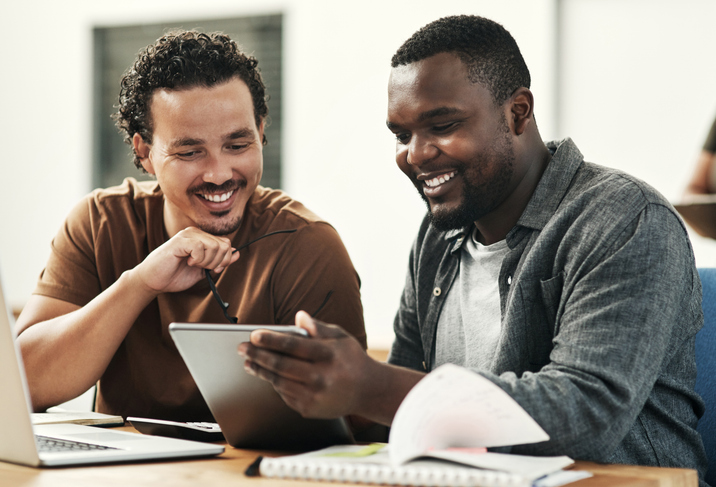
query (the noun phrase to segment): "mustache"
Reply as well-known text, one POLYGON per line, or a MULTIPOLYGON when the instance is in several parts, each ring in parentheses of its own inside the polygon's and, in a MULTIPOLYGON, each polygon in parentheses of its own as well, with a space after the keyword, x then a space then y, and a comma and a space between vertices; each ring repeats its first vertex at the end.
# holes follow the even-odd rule
POLYGON ((207 182, 189 188, 187 192, 190 194, 203 193, 225 193, 246 187, 248 183, 244 180, 229 180, 219 185, 213 183, 207 182))

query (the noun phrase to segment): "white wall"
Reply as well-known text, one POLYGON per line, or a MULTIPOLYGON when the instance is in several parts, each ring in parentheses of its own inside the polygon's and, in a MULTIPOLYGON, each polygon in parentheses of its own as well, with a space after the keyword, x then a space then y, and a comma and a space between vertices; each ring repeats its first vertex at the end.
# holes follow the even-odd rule
MULTIPOLYGON (((564 21, 566 26, 563 63, 566 67, 561 101, 563 134, 573 138, 588 160, 623 169, 650 183, 673 201, 677 200, 687 183, 696 159, 716 113, 716 64, 709 61, 713 44, 713 20, 716 16, 716 2, 706 0, 563 0, 565 7, 564 21)), ((691 234, 698 266, 716 266, 716 241, 691 234)))
MULTIPOLYGON (((85 0, 6 2, 0 9, 5 26, 4 69, 0 81, 0 136, 6 185, 0 196, 0 213, 5 231, 0 234, 0 268, 9 302, 20 306, 28 297, 48 255, 50 241, 71 206, 90 189, 91 77, 91 27, 100 26, 281 12, 285 13, 284 130, 285 189, 337 227, 361 276, 366 321, 371 347, 386 347, 392 338, 392 321, 404 279, 408 251, 425 208, 414 189, 393 163, 394 141, 385 126, 386 88, 390 58, 399 45, 420 26, 443 15, 472 12, 500 21, 516 37, 532 73, 538 121, 544 139, 572 135, 589 160, 623 168, 651 182, 671 198, 678 196, 716 108, 705 87, 716 78, 716 68, 707 66, 708 21, 714 17, 715 4, 706 0, 563 0, 568 25, 562 86, 560 134, 556 133, 553 11, 557 0, 364 1, 351 3, 322 0, 203 1, 167 0, 113 2, 85 0)), ((716 260, 716 251, 709 243, 696 245, 700 261, 716 260)))

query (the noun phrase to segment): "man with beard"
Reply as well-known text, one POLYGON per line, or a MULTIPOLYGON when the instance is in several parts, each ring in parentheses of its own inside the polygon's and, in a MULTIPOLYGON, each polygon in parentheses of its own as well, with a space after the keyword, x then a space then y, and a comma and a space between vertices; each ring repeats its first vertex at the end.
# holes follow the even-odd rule
POLYGON ((669 203, 655 190, 627 174, 586 162, 571 139, 544 144, 536 127, 529 72, 514 40, 502 26, 481 17, 461 16, 436 20, 413 35, 392 57, 387 124, 396 137, 396 161, 429 206, 410 255, 407 280, 394 325, 396 336, 387 365, 372 361, 346 332, 300 313, 296 322, 314 337, 307 340, 260 331, 252 334, 251 343, 238 346, 248 371, 271 382, 289 404, 307 417, 334 417, 353 412, 389 426, 404 396, 428 372, 445 362, 464 366, 492 381, 514 398, 550 435, 549 442, 511 447, 514 453, 534 455, 564 455, 591 461, 696 468, 703 477, 707 461, 696 425, 704 404, 695 391, 694 337, 702 325, 701 288, 685 228, 669 203))
POLYGON ((358 277, 335 229, 280 191, 260 187, 267 106, 263 83, 254 58, 246 56, 227 35, 182 31, 169 33, 142 51, 123 78, 116 121, 134 150, 136 166, 157 177, 155 182, 138 182, 129 178, 120 186, 93 192, 75 207, 53 241, 52 253, 37 286, 16 324, 34 408, 39 411, 77 396, 97 382, 97 410, 118 415, 197 421, 211 420, 211 414, 169 336, 168 325, 172 322, 196 322, 266 324, 292 324, 297 310, 314 310, 323 320, 340 321, 363 348, 366 344, 358 277), (224 304, 217 304, 211 288, 214 282, 224 304))

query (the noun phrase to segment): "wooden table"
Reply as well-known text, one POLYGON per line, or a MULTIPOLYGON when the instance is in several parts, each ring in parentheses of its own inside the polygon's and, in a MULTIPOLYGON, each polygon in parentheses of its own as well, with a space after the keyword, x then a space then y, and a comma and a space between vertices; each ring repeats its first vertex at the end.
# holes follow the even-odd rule
MULTIPOLYGON (((259 455, 276 456, 276 452, 267 452, 237 449, 227 445, 225 453, 217 457, 206 459, 138 463, 83 467, 59 468, 32 468, 0 462, 0 487, 110 487, 114 486, 181 487, 187 486, 248 487, 274 486, 281 487, 345 486, 347 484, 320 482, 296 481, 246 477, 243 472, 259 455)), ((697 471, 686 469, 643 467, 616 465, 602 465, 586 462, 577 462, 574 468, 594 472, 593 477, 570 484, 571 487, 698 487, 697 471)), ((135 431, 130 427, 123 427, 128 431, 135 431)))

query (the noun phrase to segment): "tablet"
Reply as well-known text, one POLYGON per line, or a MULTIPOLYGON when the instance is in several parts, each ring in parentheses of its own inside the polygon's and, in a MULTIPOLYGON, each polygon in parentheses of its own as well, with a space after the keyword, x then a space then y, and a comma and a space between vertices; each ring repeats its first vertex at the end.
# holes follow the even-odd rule
POLYGON ((305 330, 292 326, 171 323, 169 327, 170 334, 209 408, 229 445, 240 448, 281 450, 290 451, 308 451, 336 444, 355 443, 345 418, 327 420, 307 419, 286 405, 270 383, 246 373, 244 369, 244 359, 236 353, 238 345, 249 340, 250 332, 256 329, 266 329, 289 333, 306 334, 305 330))

